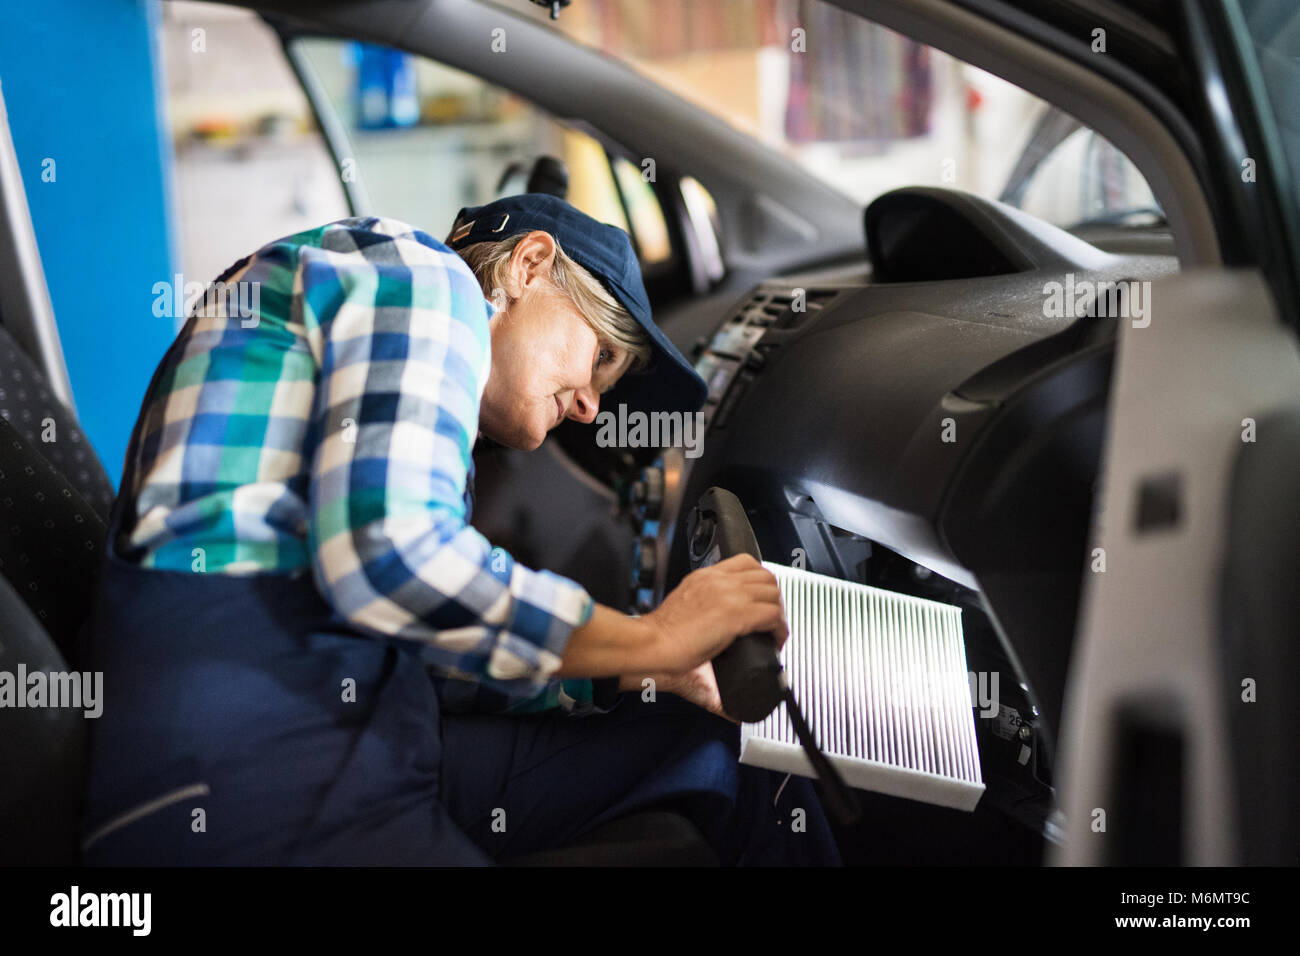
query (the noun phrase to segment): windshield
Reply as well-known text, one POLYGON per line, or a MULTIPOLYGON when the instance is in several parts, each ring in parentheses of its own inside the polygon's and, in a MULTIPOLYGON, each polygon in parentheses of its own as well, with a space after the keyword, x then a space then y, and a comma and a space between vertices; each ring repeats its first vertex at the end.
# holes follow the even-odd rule
MULTIPOLYGON (((555 26, 579 43, 601 50, 757 140, 791 157, 810 173, 863 205, 889 189, 911 185, 943 186, 1003 200, 1063 227, 1089 223, 1148 225, 1163 222, 1149 187, 1121 151, 1075 121, 1055 122, 1062 113, 1008 82, 819 0, 658 0, 578 0, 561 11, 555 26)), ((549 12, 528 0, 493 0, 516 13, 547 19, 549 12)))
MULTIPOLYGON (((1271 113, 1278 143, 1282 151, 1281 159, 1288 163, 1292 183, 1300 181, 1300 114, 1295 97, 1300 88, 1300 8, 1293 2, 1279 2, 1275 0, 1239 0, 1239 20, 1245 28, 1246 38, 1254 55, 1268 109, 1271 113)), ((1242 160, 1243 182, 1248 174, 1252 179, 1256 173, 1252 162, 1242 160)), ((1290 197, 1294 209, 1300 210, 1296 194, 1292 190, 1290 197)))

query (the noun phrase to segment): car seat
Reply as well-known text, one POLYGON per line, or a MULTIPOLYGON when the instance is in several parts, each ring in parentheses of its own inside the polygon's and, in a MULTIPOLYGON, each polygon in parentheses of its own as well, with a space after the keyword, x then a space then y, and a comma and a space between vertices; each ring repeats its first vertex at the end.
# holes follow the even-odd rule
MULTIPOLYGON (((114 488, 70 407, 62 402, 33 357, 5 321, 30 320, 49 299, 2 99, 0 95, 0 334, 0 672, 76 671, 80 632, 88 617, 114 495, 114 488)), ((0 706, 0 764, 5 776, 0 791, 0 864, 71 865, 79 861, 77 840, 87 764, 87 718, 74 708, 0 706)), ((524 865, 692 864, 717 862, 702 835, 688 820, 672 812, 637 813, 588 831, 571 846, 509 861, 524 865)))

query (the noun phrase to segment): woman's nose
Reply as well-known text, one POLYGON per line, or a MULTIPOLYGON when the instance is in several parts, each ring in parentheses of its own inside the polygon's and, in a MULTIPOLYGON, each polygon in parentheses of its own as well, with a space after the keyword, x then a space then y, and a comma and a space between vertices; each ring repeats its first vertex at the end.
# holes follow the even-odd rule
POLYGON ((599 394, 593 389, 589 387, 576 390, 574 406, 568 417, 585 424, 589 424, 594 421, 599 407, 599 394))

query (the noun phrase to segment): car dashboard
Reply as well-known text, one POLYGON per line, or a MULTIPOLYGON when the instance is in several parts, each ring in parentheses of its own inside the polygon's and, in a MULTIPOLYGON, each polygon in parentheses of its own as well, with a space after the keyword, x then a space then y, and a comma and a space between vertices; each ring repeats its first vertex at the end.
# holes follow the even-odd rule
POLYGON ((1172 256, 1112 256, 1017 211, 945 189, 907 189, 884 195, 865 212, 870 262, 807 271, 763 280, 724 313, 691 357, 709 387, 699 448, 668 447, 625 473, 619 491, 636 533, 632 559, 635 610, 652 609, 689 569, 683 540, 685 515, 708 486, 724 486, 743 501, 766 560, 961 606, 971 672, 1000 674, 1001 696, 994 713, 976 711, 989 799, 1042 833, 1052 817, 1051 763, 1083 575, 1098 568, 1089 540, 1117 324, 1150 309, 1141 284, 1178 270, 1172 256), (1121 287, 1135 296, 1109 300, 1105 290, 1121 287))

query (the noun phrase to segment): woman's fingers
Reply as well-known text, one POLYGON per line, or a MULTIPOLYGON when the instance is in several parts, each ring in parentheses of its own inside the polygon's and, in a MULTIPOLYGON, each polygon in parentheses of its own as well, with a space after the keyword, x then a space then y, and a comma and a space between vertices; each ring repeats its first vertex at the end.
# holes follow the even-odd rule
POLYGON ((779 586, 773 580, 756 580, 754 581, 746 581, 743 585, 747 593, 758 599, 778 603, 782 600, 779 586))
MULTIPOLYGON (((775 576, 750 555, 738 555, 688 574, 651 614, 663 633, 669 636, 670 657, 678 655, 684 666, 692 666, 712 658, 740 634, 770 633, 779 649, 785 642, 789 634, 779 585, 775 576)), ((671 670, 677 665, 666 664, 671 670)))
POLYGON ((777 603, 759 601, 751 602, 747 611, 746 633, 763 632, 771 632, 781 646, 788 636, 788 627, 785 620, 783 608, 777 603))
POLYGON ((730 572, 744 571, 750 569, 764 570, 760 562, 751 555, 746 553, 741 553, 719 561, 714 567, 726 570, 730 572))
POLYGON ((784 613, 784 605, 778 581, 774 574, 752 559, 735 563, 734 570, 729 571, 738 583, 743 583, 745 597, 750 601, 755 623, 750 632, 772 632, 779 650, 788 639, 789 633, 784 613))

